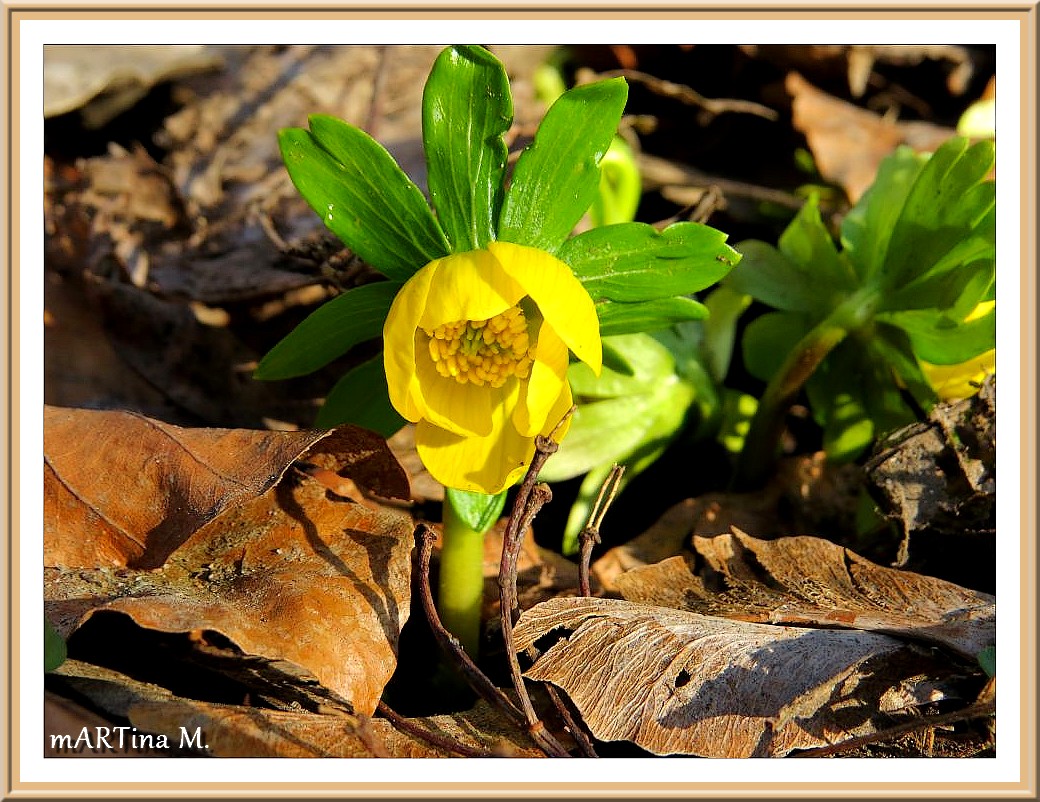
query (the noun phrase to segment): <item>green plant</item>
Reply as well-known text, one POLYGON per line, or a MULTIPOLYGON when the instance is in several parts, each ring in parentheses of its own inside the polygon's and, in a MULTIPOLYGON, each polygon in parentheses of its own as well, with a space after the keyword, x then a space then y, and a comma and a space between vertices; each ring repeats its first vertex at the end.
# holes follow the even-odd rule
POLYGON ((744 260, 726 279, 726 285, 775 309, 749 323, 742 342, 745 365, 751 373, 768 381, 738 463, 737 485, 751 486, 760 483, 770 470, 786 411, 804 386, 815 419, 823 427, 825 448, 833 458, 856 457, 876 435, 916 419, 916 407, 927 411, 938 397, 922 365, 953 365, 977 359, 995 346, 995 266, 995 190, 988 176, 996 158, 992 141, 971 145, 959 136, 943 144, 930 158, 902 148, 883 162, 873 185, 841 223, 841 249, 836 248, 813 200, 807 203, 783 233, 776 248, 758 240, 739 243, 744 260))
POLYGON ((290 128, 278 133, 284 162, 296 187, 333 233, 388 280, 350 289, 313 313, 264 357, 254 375, 262 380, 283 379, 311 372, 367 341, 383 337, 383 354, 350 370, 331 391, 317 420, 321 427, 357 421, 388 436, 406 420, 417 423, 416 444, 427 469, 446 486, 440 597, 445 624, 475 650, 481 588, 482 535, 502 510, 503 494, 526 471, 537 435, 565 436, 572 396, 566 373, 570 354, 597 373, 601 364, 601 336, 647 331, 706 316, 706 307, 686 296, 724 276, 737 257, 719 231, 687 222, 660 231, 638 223, 610 225, 568 238, 597 196, 601 183, 600 163, 615 135, 628 90, 622 78, 571 88, 553 103, 507 182, 505 134, 512 122, 512 98, 504 69, 492 54, 480 47, 451 47, 441 53, 426 82, 423 99, 423 137, 431 205, 385 150, 362 130, 329 116, 311 116, 309 130, 290 128))

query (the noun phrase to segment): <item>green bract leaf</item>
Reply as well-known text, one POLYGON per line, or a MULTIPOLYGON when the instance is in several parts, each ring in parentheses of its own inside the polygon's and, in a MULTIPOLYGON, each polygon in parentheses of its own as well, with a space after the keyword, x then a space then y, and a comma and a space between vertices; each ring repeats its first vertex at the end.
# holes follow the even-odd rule
POLYGON ((376 282, 350 289, 315 310, 263 357, 254 373, 254 378, 262 380, 277 380, 303 375, 314 371, 342 355, 361 342, 379 337, 388 311, 401 285, 394 282, 376 282))
POLYGON ((503 65, 482 46, 447 47, 438 57, 426 82, 423 97, 423 140, 428 170, 428 183, 433 206, 455 252, 483 248, 493 238, 502 200, 502 188, 507 152, 503 136, 512 123, 513 109, 508 80, 503 65))
POLYGON ((661 447, 680 427, 693 400, 694 387, 676 374, 674 359, 666 347, 644 333, 609 338, 610 345, 617 349, 636 370, 634 375, 624 375, 605 368, 597 379, 584 364, 573 364, 567 373, 578 403, 570 428, 557 453, 547 462, 539 476, 547 481, 557 481, 573 477, 604 464, 626 461, 629 456, 650 444, 655 448, 661 447), (601 399, 585 403, 586 398, 601 399))
POLYGON ((782 312, 771 312, 758 317, 749 324, 745 330, 742 341, 743 358, 746 369, 755 377, 767 381, 777 372, 790 352, 810 329, 810 321, 805 315, 782 312))
POLYGON ((279 144, 286 167, 295 186, 332 232, 362 259, 391 279, 404 281, 425 264, 448 253, 448 242, 422 194, 383 147, 360 129, 329 116, 315 115, 310 118, 311 132, 295 127, 279 131, 279 144))
POLYGON ((626 303, 603 301, 596 304, 602 336, 608 336, 639 332, 649 332, 667 327, 688 320, 699 320, 707 317, 708 312, 704 305, 692 299, 683 297, 675 297, 635 303, 626 303))
POLYGON ((674 224, 660 232, 644 223, 626 223, 591 229, 565 242, 559 249, 559 258, 568 264, 593 298, 627 302, 654 300, 693 293, 711 286, 728 273, 741 260, 741 254, 725 244, 727 234, 700 224, 685 222, 674 224))
POLYGON ((752 300, 751 296, 740 292, 727 285, 722 285, 714 290, 705 298, 704 303, 710 314, 704 325, 702 348, 706 365, 714 381, 721 385, 728 373, 735 341, 737 324, 740 317, 750 304, 752 300))
POLYGON ((567 376, 574 396, 579 402, 583 399, 622 396, 647 392, 647 388, 673 374, 675 370, 675 360, 670 350, 652 337, 641 333, 606 337, 603 343, 604 354, 610 353, 614 355, 610 363, 604 360, 604 368, 598 377, 585 363, 577 362, 570 365, 567 376))
POLYGON ((485 533, 495 524, 503 511, 508 490, 503 491, 495 496, 447 487, 445 491, 445 502, 451 504, 461 521, 474 531, 480 533, 485 533))
MULTIPOLYGON (((983 299, 987 289, 992 285, 995 272, 995 262, 991 255, 970 263, 959 263, 950 269, 930 271, 927 275, 883 297, 882 309, 886 311, 897 311, 917 309, 933 309, 947 311, 955 317, 964 317, 983 299)), ((963 251, 971 250, 991 254, 994 250, 992 246, 978 244, 978 240, 972 239, 964 242, 963 251)))
POLYGON ((879 314, 878 319, 892 324, 906 331, 918 358, 937 365, 951 365, 966 361, 995 347, 995 309, 991 309, 987 314, 966 322, 958 322, 939 311, 919 310, 879 314))
POLYGON ((819 293, 820 285, 814 283, 809 269, 790 260, 774 247, 756 240, 748 240, 737 244, 743 257, 739 265, 726 278, 725 285, 736 292, 744 294, 778 309, 795 312, 804 312, 820 308, 829 302, 829 293, 819 293))
POLYGON ((829 232, 821 219, 817 199, 814 195, 802 207, 778 240, 778 250, 792 262, 804 266, 806 275, 811 277, 811 283, 815 288, 815 298, 826 298, 828 290, 845 291, 853 289, 857 283, 855 272, 838 253, 829 232))
POLYGON ((315 424, 317 428, 331 428, 340 424, 349 423, 363 427, 388 438, 407 423, 392 406, 389 399, 382 354, 375 357, 360 364, 345 374, 333 388, 318 413, 315 424))
POLYGON ((878 272, 883 264, 895 223, 900 214, 911 186, 927 160, 927 156, 919 156, 908 147, 901 147, 881 163, 875 181, 842 222, 842 240, 845 252, 863 280, 878 272))
POLYGON ((938 399, 935 391, 924 374, 920 364, 913 351, 912 344, 906 333, 902 330, 879 321, 876 325, 875 334, 869 344, 869 349, 878 359, 887 363, 901 382, 913 396, 919 406, 929 411, 938 399))
POLYGON ((882 273, 885 287, 897 287, 924 273, 960 244, 989 214, 995 202, 995 189, 992 182, 981 183, 993 165, 995 157, 994 144, 985 140, 969 147, 966 138, 953 138, 942 145, 924 167, 911 188, 891 236, 882 273))
POLYGON ((551 106, 541 123, 531 144, 520 157, 514 170, 511 184, 504 201, 498 228, 498 239, 555 253, 596 197, 600 179, 599 163, 609 146, 616 131, 627 97, 627 85, 622 77, 576 87, 566 92, 551 106))

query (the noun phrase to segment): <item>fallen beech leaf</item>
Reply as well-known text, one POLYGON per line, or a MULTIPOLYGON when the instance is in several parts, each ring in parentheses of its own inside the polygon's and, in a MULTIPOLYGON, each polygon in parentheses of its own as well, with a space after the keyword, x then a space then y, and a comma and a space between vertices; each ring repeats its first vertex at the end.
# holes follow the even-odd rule
MULTIPOLYGON (((160 567, 150 570, 115 570, 103 565, 95 569, 59 567, 45 546, 45 597, 48 617, 66 638, 98 610, 126 613, 140 626, 167 632, 218 631, 247 653, 290 662, 311 672, 324 685, 351 701, 358 713, 371 714, 395 666, 398 637, 409 611, 412 519, 398 513, 375 510, 331 495, 320 483, 303 477, 283 481, 262 496, 234 503, 177 547, 160 567)), ((57 528, 67 540, 76 530, 57 528)), ((55 539, 51 544, 61 553, 64 541, 55 539)))
POLYGON ((820 173, 825 179, 843 187, 851 202, 855 203, 873 182, 880 162, 900 144, 906 144, 920 151, 931 150, 955 134, 955 130, 923 122, 896 122, 832 96, 813 86, 796 72, 790 72, 785 81, 786 90, 793 98, 792 110, 794 127, 805 135, 820 173))
POLYGON ((711 538, 695 537, 692 544, 698 557, 696 569, 680 556, 621 575, 615 583, 625 599, 746 621, 845 628, 882 632, 945 647, 973 663, 981 650, 995 644, 995 599, 990 595, 963 588, 940 579, 877 565, 830 541, 808 536, 761 540, 739 531, 711 538))
POLYGON ((216 757, 307 757, 368 758, 389 756, 380 738, 375 734, 367 717, 346 714, 326 715, 307 712, 280 711, 175 698, 162 702, 142 702, 129 706, 129 719, 139 730, 165 735, 171 744, 180 742, 184 729, 191 736, 198 732, 209 754, 216 757))
MULTIPOLYGON (((479 699, 472 709, 455 713, 406 719, 412 724, 469 748, 487 751, 496 757, 514 757, 543 758, 546 754, 535 745, 527 735, 499 711, 479 699)), ((371 720, 371 728, 384 743, 391 757, 399 758, 459 757, 457 753, 444 750, 417 736, 395 729, 390 721, 379 717, 371 720)))
POLYGON ((408 498, 407 479, 379 436, 353 426, 330 431, 273 432, 246 430, 181 428, 129 412, 68 409, 44 407, 44 539, 45 565, 88 568, 98 566, 156 568, 192 533, 230 507, 262 494, 276 483, 292 462, 306 453, 311 461, 332 457, 339 475, 348 476, 358 485, 386 497, 408 498))
POLYGON ((936 670, 936 660, 890 636, 853 630, 824 630, 740 622, 614 599, 572 598, 549 600, 523 613, 515 631, 518 650, 536 644, 545 650, 525 676, 555 684, 568 694, 594 735, 601 740, 628 740, 655 754, 687 754, 708 757, 750 757, 783 756, 796 749, 825 745, 875 731, 891 720, 887 714, 928 699, 931 683, 919 693, 908 680, 936 670))

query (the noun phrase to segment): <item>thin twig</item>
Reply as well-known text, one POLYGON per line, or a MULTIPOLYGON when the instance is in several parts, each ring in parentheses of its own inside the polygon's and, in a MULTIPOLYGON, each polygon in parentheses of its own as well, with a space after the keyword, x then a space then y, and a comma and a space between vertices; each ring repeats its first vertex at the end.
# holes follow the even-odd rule
POLYGON ((387 706, 384 702, 380 701, 377 706, 377 711, 389 721, 394 728, 420 739, 443 751, 452 752, 467 757, 491 757, 492 755, 489 751, 468 746, 452 738, 440 734, 406 719, 387 706))
POLYGON ((594 546, 601 542, 600 529, 606 513, 620 489, 620 484, 626 466, 614 464, 600 489, 587 523, 579 535, 580 550, 579 573, 579 595, 584 596, 591 596, 591 587, 589 574, 591 557, 594 546))
POLYGON ((546 485, 537 483, 537 476, 546 460, 558 450, 558 444, 553 438, 576 409, 572 406, 548 436, 538 436, 535 440, 535 451, 526 475, 518 490, 504 535, 498 580, 500 595, 500 614, 503 637, 513 683, 526 718, 529 734, 550 756, 569 757, 569 753, 543 725, 533 707, 520 669, 513 631, 514 622, 519 613, 516 588, 517 564, 522 546, 524 534, 541 507, 551 499, 551 492, 546 485))
POLYGON ((849 751, 860 746, 889 740, 914 731, 929 729, 991 715, 995 712, 995 699, 982 700, 960 710, 945 714, 921 718, 870 734, 852 738, 836 744, 810 749, 789 756, 798 758, 813 757, 823 757, 849 751))
POLYGON ((597 77, 608 78, 620 76, 644 85, 655 94, 677 100, 687 105, 696 106, 713 116, 728 112, 749 114, 773 121, 779 120, 779 114, 774 110, 756 102, 738 99, 714 99, 705 97, 687 85, 671 82, 637 70, 627 69, 605 71, 597 77))
POLYGON ((459 640, 443 626, 433 600, 429 579, 430 560, 436 535, 426 524, 420 524, 416 530, 415 536, 419 550, 419 574, 418 578, 421 601, 431 629, 443 652, 451 658, 472 688, 484 699, 501 710, 520 727, 526 725, 526 718, 511 700, 498 688, 491 681, 464 651, 459 640))
MULTIPOLYGON (((587 758, 598 758, 589 734, 584 726, 584 722, 576 719, 556 688, 550 684, 545 683, 545 688, 551 700, 563 719, 583 754, 587 758)), ((535 660, 538 653, 533 646, 525 652, 535 660)))
POLYGON ((389 50, 388 45, 379 45, 377 49, 378 56, 373 78, 371 98, 364 130, 375 139, 378 135, 378 126, 382 116, 383 94, 386 81, 389 50))

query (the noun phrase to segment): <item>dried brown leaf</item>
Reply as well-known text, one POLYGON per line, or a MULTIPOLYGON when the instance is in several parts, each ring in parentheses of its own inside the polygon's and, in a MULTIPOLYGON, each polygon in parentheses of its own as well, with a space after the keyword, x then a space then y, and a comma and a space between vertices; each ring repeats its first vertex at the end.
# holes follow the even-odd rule
POLYGON ((44 407, 44 531, 45 565, 70 568, 102 566, 156 568, 191 534, 229 508, 264 493, 277 482, 294 460, 309 452, 333 457, 340 475, 348 476, 362 487, 388 497, 408 498, 407 479, 380 437, 354 426, 332 431, 274 432, 220 429, 185 429, 129 412, 68 409, 44 407))
POLYGON ((825 630, 732 621, 673 609, 611 599, 552 599, 523 613, 515 632, 520 650, 538 642, 545 651, 525 676, 555 684, 569 695, 594 735, 601 740, 628 740, 655 754, 685 754, 713 757, 782 756, 796 749, 825 745, 877 730, 888 718, 885 712, 902 709, 922 694, 902 686, 936 664, 923 653, 888 635, 851 630, 825 630))
POLYGON ((981 650, 995 643, 995 598, 939 579, 877 565, 830 541, 808 536, 761 540, 738 531, 710 538, 694 537, 696 563, 677 557, 621 575, 617 580, 617 589, 628 600, 746 621, 845 628, 882 632, 941 646, 972 662, 981 650))
POLYGON ((386 495, 404 495, 408 482, 379 436, 350 426, 327 432, 276 433, 181 429, 129 414, 47 410, 45 588, 48 616, 66 638, 97 611, 125 612, 141 627, 167 632, 217 631, 247 653, 294 663, 352 702, 358 712, 371 714, 395 666, 398 637, 409 612, 412 520, 403 514, 368 507, 330 493, 324 485, 297 472, 278 480, 301 451, 310 463, 348 475, 356 485, 386 495))
POLYGON ((793 98, 793 121, 795 128, 804 133, 820 173, 826 179, 843 187, 854 204, 872 183, 881 161, 899 145, 906 144, 918 150, 930 150, 955 134, 954 130, 922 122, 896 122, 832 96, 813 86, 795 71, 787 75, 786 88, 793 98))

